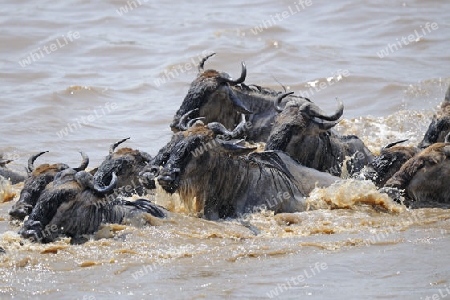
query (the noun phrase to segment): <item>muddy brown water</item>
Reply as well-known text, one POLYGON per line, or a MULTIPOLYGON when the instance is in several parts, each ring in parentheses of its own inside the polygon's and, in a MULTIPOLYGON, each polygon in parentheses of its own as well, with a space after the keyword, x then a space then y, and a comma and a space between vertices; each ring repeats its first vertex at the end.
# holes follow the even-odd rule
MULTIPOLYGON (((132 137, 126 145, 154 154, 171 138, 169 124, 196 73, 196 66, 203 55, 213 51, 217 53, 206 65, 238 77, 241 61, 245 61, 248 69, 247 82, 282 90, 282 84, 289 90, 309 97, 327 111, 334 111, 337 96, 345 103, 344 119, 337 127, 341 132, 359 135, 374 152, 387 143, 406 137, 412 146, 419 141, 450 83, 448 1, 314 1, 286 1, 228 2, 120 1, 109 0, 101 2, 73 0, 59 3, 52 1, 3 1, 0 7, 0 151, 14 159, 13 168, 23 169, 30 154, 46 150, 51 151, 39 159, 39 163, 64 162, 76 166, 80 160, 78 151, 84 150, 91 158, 91 167, 98 165, 106 154, 111 143, 126 137, 132 137)), ((13 202, 0 203, 0 244, 7 252, 0 256, 0 299, 109 299, 113 298, 154 299, 332 299, 442 299, 450 296, 449 210, 442 208, 409 209, 392 203, 368 184, 346 181, 339 186, 317 191, 309 198, 313 211, 275 215, 265 211, 245 216, 243 220, 208 221, 191 216, 178 202, 158 190, 155 200, 173 210, 170 219, 139 228, 128 226, 106 226, 86 244, 73 246, 65 239, 46 245, 33 244, 16 235, 20 224, 10 222, 7 213, 13 202)), ((9 191, 18 192, 19 185, 9 191)))

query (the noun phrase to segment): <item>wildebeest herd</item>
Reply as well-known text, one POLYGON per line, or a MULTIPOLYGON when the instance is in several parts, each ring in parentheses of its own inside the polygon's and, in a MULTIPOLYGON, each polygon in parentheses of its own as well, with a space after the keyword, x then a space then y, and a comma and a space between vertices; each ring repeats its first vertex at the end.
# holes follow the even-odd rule
POLYGON ((450 177, 447 158, 450 154, 450 86, 438 113, 434 117, 422 141, 415 147, 398 146, 402 141, 395 141, 381 149, 380 155, 374 155, 356 135, 340 135, 334 128, 343 114, 344 104, 338 100, 336 112, 327 115, 310 99, 256 85, 244 84, 247 71, 243 62, 241 76, 234 80, 226 73, 204 68, 208 55, 200 63, 198 76, 192 83, 170 126, 174 133, 170 141, 153 157, 145 152, 128 148, 115 149, 128 139, 120 140, 110 146, 109 153, 100 165, 88 172, 89 157, 81 152, 82 161, 79 167, 71 167, 63 163, 35 165, 35 161, 46 152, 39 152, 29 158, 26 174, 17 173, 7 167, 9 160, 0 158, 0 175, 14 183, 24 182, 19 199, 9 212, 12 219, 24 220, 19 232, 22 237, 38 242, 52 242, 60 236, 69 236, 72 243, 82 243, 106 223, 145 223, 146 217, 166 218, 168 211, 146 199, 145 195, 159 185, 168 193, 178 193, 181 200, 187 203, 194 199, 198 205, 198 215, 211 220, 236 217, 263 207, 276 212, 298 212, 306 210, 306 198, 315 187, 326 187, 343 178, 370 180, 393 199, 418 208, 423 201, 450 202, 450 190, 446 185, 446 179, 450 177), (125 200, 134 193, 142 197, 137 200, 125 200))

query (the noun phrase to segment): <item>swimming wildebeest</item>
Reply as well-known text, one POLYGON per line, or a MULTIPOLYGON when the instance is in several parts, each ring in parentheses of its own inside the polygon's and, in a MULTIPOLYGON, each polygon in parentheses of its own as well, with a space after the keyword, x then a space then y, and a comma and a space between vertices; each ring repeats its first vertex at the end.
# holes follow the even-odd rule
MULTIPOLYGON (((70 167, 66 164, 61 163, 53 164, 42 164, 37 167, 34 167, 34 162, 38 157, 47 152, 46 150, 45 152, 41 152, 31 156, 28 161, 28 168, 27 166, 28 178, 24 181, 24 186, 21 190, 19 200, 14 204, 9 212, 10 216, 15 219, 23 220, 26 216, 30 214, 38 199, 42 192, 49 183, 53 181, 56 174, 70 167)), ((73 169, 79 171, 86 169, 89 163, 89 159, 85 153, 81 152, 82 157, 82 161, 79 167, 73 169)))
POLYGON ((310 102, 306 102, 302 103, 295 100, 291 100, 286 104, 284 108, 277 108, 280 112, 276 117, 270 135, 267 140, 266 146, 265 150, 280 150, 286 152, 293 158, 305 166, 329 173, 333 175, 340 176, 344 167, 349 176, 361 170, 364 165, 366 165, 373 160, 374 156, 357 136, 351 135, 343 136, 335 132, 332 128, 337 124, 337 120, 342 116, 343 110, 342 102, 339 102, 339 106, 335 113, 331 115, 327 115, 316 105, 310 102))
POLYGON ((1 176, 8 180, 13 184, 16 184, 25 180, 26 176, 26 174, 12 170, 7 167, 7 164, 11 163, 14 160, 3 158, 3 154, 0 153, 0 176, 1 176))
POLYGON ((248 86, 244 84, 247 70, 245 64, 242 62, 242 69, 240 77, 233 81, 227 73, 220 72, 210 69, 205 71, 203 67, 205 60, 211 56, 211 54, 203 59, 199 66, 199 73, 196 79, 192 82, 188 91, 178 111, 177 111, 171 124, 172 131, 176 132, 182 130, 181 125, 181 118, 188 112, 197 109, 191 116, 193 118, 203 117, 203 123, 219 122, 224 125, 227 129, 232 130, 236 125, 240 123, 242 113, 247 114, 247 119, 253 126, 246 132, 247 140, 257 142, 265 142, 270 133, 273 122, 277 114, 276 104, 280 98, 283 104, 291 100, 295 100, 302 103, 311 101, 309 99, 277 91, 259 86, 253 85, 248 86))
POLYGON ((115 151, 115 148, 130 138, 126 138, 111 145, 108 156, 104 160, 98 168, 94 176, 94 180, 98 186, 106 186, 111 180, 113 172, 117 175, 117 187, 114 192, 118 195, 130 196, 133 192, 142 195, 143 189, 139 181, 139 174, 142 170, 151 160, 151 156, 145 152, 129 148, 121 148, 115 151))
POLYGON ((45 188, 28 218, 19 232, 24 238, 28 238, 34 241, 46 243, 53 241, 60 235, 71 236, 71 243, 78 243, 86 241, 85 235, 93 234, 98 230, 101 224, 110 223, 145 223, 145 213, 158 217, 164 217, 165 213, 161 208, 144 199, 133 201, 127 201, 117 198, 110 201, 105 199, 105 195, 111 192, 116 186, 118 179, 116 175, 112 172, 111 181, 106 187, 99 187, 90 173, 69 168, 60 172, 55 176, 54 181, 45 188))
POLYGON ((381 149, 380 155, 376 156, 368 165, 363 168, 359 174, 356 174, 355 178, 363 180, 370 180, 375 183, 379 187, 383 187, 388 180, 401 168, 403 164, 415 155, 419 150, 418 148, 409 146, 397 146, 397 144, 407 141, 405 139, 397 142, 391 143, 381 149))
POLYGON ((433 117, 431 123, 428 128, 424 136, 423 140, 419 143, 419 147, 423 149, 429 146, 434 143, 438 143, 444 142, 445 138, 450 132, 450 86, 449 86, 445 95, 444 101, 440 104, 440 110, 433 117))
POLYGON ((441 202, 450 204, 450 190, 448 186, 448 181, 450 178, 450 135, 448 135, 443 143, 435 143, 425 149, 411 158, 387 181, 382 190, 387 192, 393 198, 397 200, 402 196, 406 197, 407 203, 419 206, 423 203, 434 202, 441 202))
MULTIPOLYGON (((163 166, 159 173, 157 180, 164 190, 170 193, 178 192, 182 200, 188 202, 195 198, 205 218, 210 219, 233 217, 253 211, 258 207, 265 207, 276 212, 290 212, 303 211, 305 207, 305 197, 317 186, 328 186, 340 178, 302 166, 287 155, 280 151, 253 152, 256 147, 243 145, 232 139, 218 139, 218 134, 222 135, 225 128, 217 123, 211 123, 205 126, 198 120, 192 127, 185 131, 176 133, 168 144, 160 150, 156 157, 163 157, 163 166), (199 147, 203 147, 203 151, 197 151, 199 147)), ((231 132, 231 136, 244 125, 242 121, 237 128, 231 132)))
POLYGON ((222 124, 227 128, 233 128, 240 122, 240 113, 245 113, 247 120, 251 125, 246 129, 246 140, 260 142, 267 142, 267 150, 281 150, 286 152, 301 163, 307 166, 336 175, 341 175, 341 164, 347 156, 351 157, 346 166, 350 174, 357 172, 366 164, 372 160, 373 156, 360 139, 355 136, 342 136, 331 130, 343 113, 344 106, 340 101, 338 108, 334 114, 330 115, 325 114, 319 107, 308 99, 287 93, 280 92, 258 86, 248 86, 244 84, 246 69, 243 63, 241 77, 236 80, 231 80, 228 74, 210 70, 203 71, 203 64, 207 57, 199 65, 199 75, 193 82, 171 125, 173 131, 183 130, 181 125, 183 116, 189 111, 195 110, 191 117, 196 118, 203 118, 205 123, 218 122, 222 124))

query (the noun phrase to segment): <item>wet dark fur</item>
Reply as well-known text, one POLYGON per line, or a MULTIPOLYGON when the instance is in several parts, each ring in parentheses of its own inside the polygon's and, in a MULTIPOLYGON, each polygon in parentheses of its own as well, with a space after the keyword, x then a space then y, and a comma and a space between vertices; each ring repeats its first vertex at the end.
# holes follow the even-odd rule
POLYGON ((139 174, 150 161, 150 155, 141 151, 129 148, 120 148, 113 153, 107 156, 98 168, 94 176, 94 180, 101 186, 106 186, 111 180, 112 173, 115 172, 118 178, 117 187, 114 193, 126 196, 130 196, 134 193, 141 195, 145 192, 139 181, 139 174), (132 188, 132 193, 128 190, 132 188))
POLYGON ((34 169, 29 177, 25 179, 24 185, 20 193, 19 200, 14 204, 9 212, 9 214, 12 218, 22 220, 31 213, 31 212, 42 192, 48 184, 52 182, 56 174, 61 171, 70 167, 65 164, 42 164, 34 169))
POLYGON ((450 85, 445 96, 444 100, 441 104, 440 109, 436 115, 434 115, 432 120, 424 136, 423 140, 419 143, 419 147, 424 149, 434 143, 439 143, 444 142, 445 138, 450 132, 450 85))
POLYGON ((318 123, 313 122, 313 118, 306 113, 300 112, 300 104, 287 105, 282 112, 276 118, 271 133, 266 144, 266 150, 280 150, 285 152, 300 163, 305 166, 329 173, 336 176, 341 176, 343 163, 346 157, 350 157, 345 166, 349 175, 359 172, 364 166, 373 160, 373 155, 359 138, 353 135, 341 136, 332 129, 325 131, 318 129, 318 123))
POLYGON ((59 174, 55 180, 45 188, 28 218, 19 232, 23 237, 32 239, 37 242, 41 242, 45 243, 53 241, 60 235, 70 236, 75 242, 84 241, 83 236, 91 234, 97 231, 102 223, 122 223, 125 218, 130 219, 138 217, 142 217, 142 214, 147 213, 157 217, 164 217, 165 213, 163 209, 155 205, 148 200, 142 199, 132 202, 119 199, 109 200, 105 196, 94 191, 83 185, 74 178, 77 172, 72 169, 67 169, 59 174), (57 230, 49 230, 55 228, 57 230))
POLYGON ((403 164, 415 155, 418 151, 418 149, 414 147, 397 146, 395 147, 382 149, 380 155, 375 158, 369 165, 364 168, 358 176, 358 178, 369 180, 373 181, 378 187, 384 186, 387 181, 401 168, 403 164))
POLYGON ((386 182, 384 189, 389 193, 394 189, 401 192, 399 194, 405 196, 407 203, 417 203, 415 204, 425 203, 430 201, 450 203, 450 191, 448 187, 448 180, 450 177, 449 159, 450 153, 450 143, 435 143, 410 159, 386 182))
POLYGON ((204 216, 208 219, 235 217, 239 214, 249 212, 256 207, 263 206, 271 206, 267 203, 280 192, 287 192, 290 196, 268 208, 277 212, 290 212, 303 210, 305 206, 303 197, 313 189, 316 182, 327 185, 336 180, 336 178, 324 173, 302 167, 282 152, 268 152, 247 154, 255 148, 238 147, 235 149, 227 148, 221 141, 215 140, 213 134, 207 131, 197 130, 188 134, 180 132, 161 150, 155 158, 164 157, 165 164, 159 174, 158 180, 164 189, 170 193, 178 192, 183 201, 188 201, 194 197, 204 205, 204 216), (216 145, 207 149, 196 157, 192 152, 206 144, 216 145))

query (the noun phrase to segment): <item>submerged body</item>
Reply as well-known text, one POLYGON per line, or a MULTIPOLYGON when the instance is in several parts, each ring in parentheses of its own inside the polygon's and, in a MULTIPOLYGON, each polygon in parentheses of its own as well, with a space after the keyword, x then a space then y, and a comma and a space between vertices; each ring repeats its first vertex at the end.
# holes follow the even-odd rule
POLYGON ((177 133, 167 145, 161 149, 156 158, 161 157, 164 162, 157 178, 159 183, 165 191, 172 193, 177 192, 183 201, 188 202, 195 198, 198 204, 199 211, 205 218, 214 220, 220 218, 235 217, 264 207, 277 212, 293 212, 302 211, 306 209, 305 197, 317 186, 328 186, 340 178, 302 166, 284 153, 279 151, 268 151, 257 153, 252 153, 257 147, 241 145, 232 141, 225 141, 218 139, 208 127, 201 123, 195 125, 186 131, 177 133), (216 145, 199 155, 193 155, 196 149, 206 144, 216 145))
POLYGON ((422 140, 419 144, 419 148, 423 149, 435 143, 442 143, 450 132, 450 86, 449 86, 445 95, 444 101, 440 104, 440 110, 434 115, 430 124, 422 140))
POLYGON ((450 203, 450 190, 448 184, 450 177, 450 143, 435 143, 413 157, 404 164, 399 171, 394 174, 385 184, 385 190, 391 192, 393 188, 402 191, 401 194, 406 197, 408 203, 412 203, 416 206, 421 206, 421 203, 436 202, 450 203))
POLYGON ((343 106, 341 102, 336 112, 332 115, 326 115, 319 108, 308 103, 302 104, 291 100, 284 108, 276 118, 270 135, 267 141, 265 150, 280 150, 286 152, 293 158, 303 165, 338 176, 342 175, 342 169, 346 170, 346 175, 350 175, 359 171, 366 165, 373 160, 374 156, 359 138, 353 135, 344 136, 340 135, 333 131, 333 127, 337 124, 337 120, 342 116, 343 110, 343 106))
POLYGON ((145 152, 129 148, 122 148, 115 151, 115 148, 122 143, 129 139, 129 137, 111 145, 109 154, 100 165, 97 169, 94 175, 94 179, 97 185, 102 186, 108 185, 111 180, 113 173, 117 175, 117 185, 114 192, 116 196, 122 195, 127 196, 134 194, 143 195, 143 188, 140 184, 139 179, 139 174, 142 170, 151 160, 151 156, 145 152))
POLYGON ((381 153, 371 162, 366 166, 362 169, 360 173, 356 175, 356 178, 364 180, 370 180, 374 182, 378 187, 383 187, 388 180, 402 167, 404 163, 417 154, 419 150, 415 147, 402 146, 388 147, 381 148, 381 153))
MULTIPOLYGON (((19 199, 13 206, 9 213, 12 218, 22 220, 28 215, 30 214, 42 193, 48 184, 50 184, 58 173, 69 168, 69 166, 63 163, 53 164, 44 164, 34 167, 34 161, 40 156, 47 152, 41 152, 30 157, 28 161, 28 172, 29 174, 24 183, 24 186, 21 191, 19 199)), ((89 159, 85 153, 81 152, 82 157, 82 161, 79 167, 74 169, 79 171, 83 170, 89 165, 89 159)))
POLYGON ((60 235, 72 237, 72 243, 78 243, 86 241, 85 235, 91 234, 97 231, 103 223, 121 223, 127 218, 129 223, 134 218, 143 218, 143 213, 149 213, 158 217, 165 217, 165 212, 149 201, 142 199, 135 202, 125 201, 120 199, 108 200, 105 195, 113 190, 117 183, 117 178, 114 174, 110 185, 105 188, 98 187, 94 182, 92 175, 86 172, 72 169, 67 169, 57 174, 54 181, 45 188, 28 218, 19 232, 24 238, 29 238, 34 241, 47 243, 53 241, 60 235))

